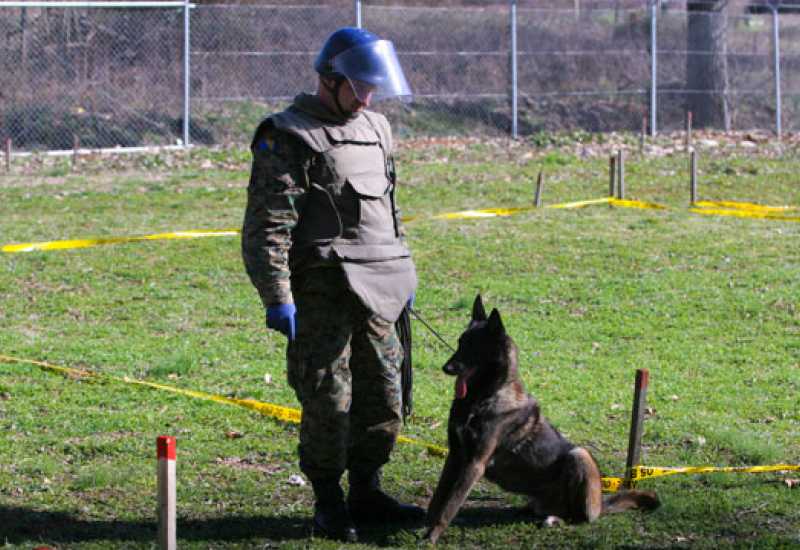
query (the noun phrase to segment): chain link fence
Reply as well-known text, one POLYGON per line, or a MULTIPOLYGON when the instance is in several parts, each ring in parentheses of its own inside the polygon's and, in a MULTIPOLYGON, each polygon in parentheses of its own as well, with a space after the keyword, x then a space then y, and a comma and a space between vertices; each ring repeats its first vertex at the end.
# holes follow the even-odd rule
POLYGON ((488 1, 483 5, 433 7, 374 5, 356 1, 348 5, 192 5, 181 2, 104 3, 59 5, 51 2, 0 2, 0 139, 11 139, 16 150, 65 150, 76 146, 96 148, 183 144, 245 142, 260 117, 286 106, 296 93, 317 88, 312 62, 325 37, 339 27, 358 24, 394 41, 416 98, 409 104, 387 102, 376 106, 391 118, 398 136, 468 135, 479 136, 515 135, 525 137, 551 131, 638 131, 644 122, 651 131, 682 129, 691 110, 699 123, 722 129, 742 129, 797 130, 796 115, 800 106, 800 13, 775 13, 766 3, 758 9, 732 4, 728 10, 692 12, 684 0, 653 3, 647 0, 563 2, 569 9, 549 7, 537 0, 488 1))
POLYGON ((16 149, 33 150, 72 149, 78 141, 80 146, 93 148, 175 144, 181 135, 183 66, 182 62, 183 10, 175 7, 151 8, 41 7, 34 2, 13 7, 0 2, 0 72, 3 76, 0 91, 0 138, 11 138, 16 149))

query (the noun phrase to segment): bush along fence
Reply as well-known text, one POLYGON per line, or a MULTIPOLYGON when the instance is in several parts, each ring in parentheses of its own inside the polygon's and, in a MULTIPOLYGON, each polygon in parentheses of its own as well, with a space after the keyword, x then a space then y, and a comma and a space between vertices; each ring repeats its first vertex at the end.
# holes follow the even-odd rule
POLYGON ((768 129, 778 134, 796 129, 800 107, 800 65, 794 62, 800 47, 800 13, 782 13, 770 3, 751 11, 737 3, 645 0, 626 3, 577 2, 569 9, 542 8, 533 0, 511 0, 442 7, 379 6, 356 0, 350 5, 195 5, 188 1, 9 1, 0 2, 2 92, 0 96, 0 141, 11 151, 94 149, 244 142, 260 116, 286 105, 296 93, 315 89, 317 78, 311 67, 317 49, 330 32, 344 25, 363 26, 394 41, 416 96, 411 104, 388 103, 376 106, 391 118, 399 138, 416 135, 509 135, 515 138, 556 130, 638 131, 643 123, 650 134, 682 128, 688 111, 694 112, 694 126, 727 129, 768 129))

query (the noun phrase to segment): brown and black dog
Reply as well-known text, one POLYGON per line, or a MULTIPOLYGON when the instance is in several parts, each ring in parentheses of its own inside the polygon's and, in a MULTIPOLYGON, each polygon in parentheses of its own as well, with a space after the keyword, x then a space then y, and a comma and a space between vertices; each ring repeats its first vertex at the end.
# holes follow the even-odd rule
POLYGON ((474 301, 471 323, 460 338, 457 350, 443 367, 445 373, 457 376, 454 399, 451 407, 448 426, 449 453, 437 487, 428 508, 426 540, 435 543, 463 504, 474 484, 483 476, 509 491, 529 495, 532 516, 552 524, 562 520, 575 523, 593 521, 603 514, 638 508, 651 510, 660 505, 654 492, 624 491, 604 499, 601 493, 601 476, 596 462, 588 451, 569 442, 541 415, 538 401, 526 392, 518 375, 518 357, 516 345, 506 332, 496 308, 487 318, 480 294, 474 301))

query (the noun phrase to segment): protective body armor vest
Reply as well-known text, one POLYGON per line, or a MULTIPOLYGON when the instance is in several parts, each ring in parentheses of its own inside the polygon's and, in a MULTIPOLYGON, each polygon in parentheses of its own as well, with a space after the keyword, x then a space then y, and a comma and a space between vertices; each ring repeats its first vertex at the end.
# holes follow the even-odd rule
POLYGON ((408 248, 401 242, 394 198, 395 187, 391 163, 391 132, 387 121, 382 115, 366 112, 342 124, 324 122, 299 109, 291 108, 270 117, 275 127, 299 137, 327 166, 328 181, 309 181, 309 188, 297 204, 299 220, 292 233, 292 248, 290 252, 290 263, 296 263, 296 259, 312 257, 340 264, 352 289, 367 307, 388 321, 394 322, 417 285, 416 273, 408 248))

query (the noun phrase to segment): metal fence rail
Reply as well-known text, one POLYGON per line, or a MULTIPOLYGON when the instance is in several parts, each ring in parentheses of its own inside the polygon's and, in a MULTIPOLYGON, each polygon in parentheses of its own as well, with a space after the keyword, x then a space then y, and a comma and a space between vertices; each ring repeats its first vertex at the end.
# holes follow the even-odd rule
POLYGON ((800 13, 781 13, 765 3, 759 11, 732 8, 725 12, 688 13, 684 2, 620 1, 578 9, 580 2, 566 3, 571 9, 542 8, 531 0, 516 0, 469 7, 421 7, 373 6, 357 0, 350 7, 309 5, 193 5, 188 2, 0 2, 0 139, 12 139, 16 151, 69 149, 76 145, 95 148, 245 141, 259 117, 286 105, 297 92, 315 90, 317 78, 310 64, 325 37, 338 27, 359 24, 394 41, 415 93, 413 104, 381 104, 400 136, 453 134, 526 136, 552 130, 638 131, 644 122, 652 133, 683 128, 688 110, 724 103, 725 117, 712 125, 726 129, 797 130, 796 114, 800 106, 800 13), (692 87, 693 72, 707 57, 726 71, 711 84, 692 87), (725 38, 714 49, 692 43, 692 25, 705 24, 725 38))

